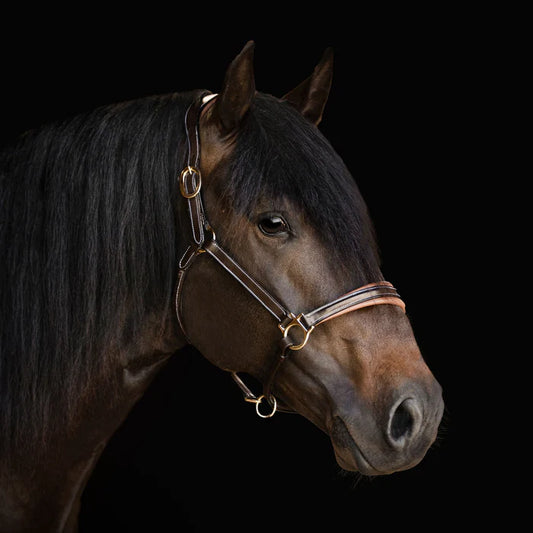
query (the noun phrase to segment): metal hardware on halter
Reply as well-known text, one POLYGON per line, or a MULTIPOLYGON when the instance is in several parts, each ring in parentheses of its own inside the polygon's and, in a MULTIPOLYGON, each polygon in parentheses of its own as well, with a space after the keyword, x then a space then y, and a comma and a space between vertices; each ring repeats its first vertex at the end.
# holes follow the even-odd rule
POLYGON ((288 349, 295 351, 301 350, 307 343, 309 339, 310 333, 314 330, 314 326, 307 327, 301 322, 304 316, 302 312, 297 316, 291 313, 289 317, 292 320, 287 324, 281 323, 278 325, 279 329, 283 332, 283 338, 286 339, 291 328, 296 327, 302 328, 303 335, 303 339, 301 343, 295 344, 289 344, 288 349))
MULTIPOLYGON (((268 418, 272 417, 275 413, 277 409, 277 401, 276 399, 272 394, 267 400, 268 403, 272 402, 271 407, 272 409, 270 413, 266 414, 261 413, 260 408, 259 408, 262 402, 266 397, 265 395, 262 395, 253 402, 256 406, 256 412, 259 417, 264 418, 268 418)), ((252 401, 251 399, 246 401, 252 401)))
POLYGON ((256 412, 259 417, 264 418, 269 418, 273 416, 277 410, 277 402, 276 398, 272 394, 268 399, 265 395, 261 395, 258 397, 249 389, 236 372, 232 372, 232 377, 243 393, 245 402, 254 403, 256 407, 256 412), (265 398, 272 408, 271 412, 265 415, 260 410, 260 406, 265 398))
POLYGON ((180 191, 183 197, 190 199, 195 198, 199 193, 201 189, 202 183, 200 170, 193 166, 187 165, 181 172, 179 181, 180 191), (189 188, 186 180, 190 176, 192 192, 189 192, 189 188))
POLYGON ((179 181, 181 195, 187 200, 188 212, 192 233, 192 241, 180 259, 175 301, 177 318, 184 335, 188 338, 184 327, 181 309, 181 297, 186 273, 199 255, 204 253, 212 258, 230 274, 275 318, 282 333, 281 352, 268 370, 266 379, 263 384, 263 394, 257 397, 244 383, 236 372, 231 372, 233 378, 243 393, 245 401, 255 404, 257 414, 262 418, 271 418, 277 411, 292 412, 289 408, 280 405, 272 393, 273 384, 278 371, 283 362, 289 357, 290 351, 298 351, 306 346, 313 331, 318 325, 347 313, 370 306, 385 304, 401 307, 405 312, 405 305, 394 287, 389 282, 381 281, 360 287, 315 309, 305 313, 294 314, 275 298, 272 294, 253 278, 218 244, 214 231, 208 223, 202 199, 201 188, 202 180, 199 168, 200 161, 199 120, 202 110, 215 96, 205 97, 198 102, 191 104, 185 115, 185 128, 189 149, 187 166, 180 172, 179 181), (293 328, 300 328, 301 339, 294 340, 289 334, 293 328), (266 401, 271 406, 271 412, 263 414, 259 408, 266 401))

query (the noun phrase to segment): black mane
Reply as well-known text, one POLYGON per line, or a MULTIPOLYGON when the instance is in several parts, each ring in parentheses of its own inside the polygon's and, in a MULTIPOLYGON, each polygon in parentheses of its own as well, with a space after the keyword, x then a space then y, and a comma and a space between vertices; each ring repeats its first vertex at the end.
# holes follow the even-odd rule
POLYGON ((78 399, 91 394, 90 385, 104 375, 116 356, 116 346, 125 340, 115 338, 125 330, 117 325, 127 318, 129 332, 134 331, 149 311, 170 307, 176 272, 176 232, 175 217, 176 171, 182 163, 183 115, 195 94, 170 94, 106 106, 57 124, 50 125, 24 135, 15 147, 1 154, 0 197, 0 452, 46 437, 44 433, 62 428, 69 418, 69 406, 75 406, 78 399))
POLYGON ((257 94, 238 138, 230 170, 231 180, 227 181, 226 193, 235 207, 247 215, 251 215, 257 202, 263 197, 274 200, 285 199, 305 214, 307 222, 312 225, 323 239, 325 247, 338 268, 346 272, 350 271, 359 284, 381 279, 378 254, 373 228, 363 199, 352 176, 339 156, 318 129, 289 104, 265 94, 257 94))
MULTIPOLYGON (((187 107, 200 92, 151 97, 108 106, 24 135, 13 149, 4 151, 0 156, 0 454, 44 441, 48 432, 56 432, 66 427, 78 400, 97 393, 90 386, 108 376, 116 365, 117 347, 124 343, 124 331, 134 332, 150 312, 165 309, 172 313, 171 303, 175 281, 178 240, 175 207, 177 200, 176 177, 185 160, 183 118, 187 107)), ((235 151, 225 193, 239 210, 250 213, 260 197, 286 198, 305 213, 341 266, 356 271, 362 280, 376 281, 380 275, 372 231, 366 208, 351 175, 325 138, 290 105, 265 95, 258 95, 245 121, 235 151)))

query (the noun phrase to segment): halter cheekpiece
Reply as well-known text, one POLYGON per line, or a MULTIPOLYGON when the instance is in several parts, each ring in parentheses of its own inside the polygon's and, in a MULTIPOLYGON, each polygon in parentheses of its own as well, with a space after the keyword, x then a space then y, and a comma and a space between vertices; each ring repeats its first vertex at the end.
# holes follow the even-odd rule
POLYGON ((177 318, 182 331, 186 336, 181 309, 181 297, 186 274, 197 256, 202 253, 207 253, 232 276, 276 319, 281 332, 280 347, 280 354, 273 363, 268 377, 263 386, 263 394, 257 396, 249 389, 236 372, 232 372, 232 377, 243 392, 245 401, 255 403, 257 414, 263 418, 271 418, 277 411, 294 412, 286 407, 282 407, 272 393, 272 389, 275 377, 281 365, 293 351, 298 351, 305 347, 314 329, 322 323, 347 313, 370 306, 382 304, 389 304, 398 306, 405 310, 405 305, 394 287, 389 282, 381 281, 369 284, 354 290, 309 312, 296 314, 290 311, 253 278, 218 244, 214 230, 208 223, 201 195, 202 179, 200 168, 200 149, 199 120, 203 109, 217 94, 209 94, 190 104, 185 116, 185 128, 188 147, 187 166, 179 173, 179 187, 181 195, 186 201, 191 229, 191 241, 179 261, 178 277, 175 301, 177 318), (261 408, 262 403, 268 403, 269 412, 264 413, 261 408))

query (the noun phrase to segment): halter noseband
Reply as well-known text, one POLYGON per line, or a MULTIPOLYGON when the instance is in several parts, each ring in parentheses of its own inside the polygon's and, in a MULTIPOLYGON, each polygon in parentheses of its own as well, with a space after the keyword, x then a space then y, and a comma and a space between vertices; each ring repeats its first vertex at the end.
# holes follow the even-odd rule
POLYGON ((210 94, 190 105, 185 116, 185 128, 188 146, 187 166, 181 171, 179 178, 180 193, 187 203, 192 240, 180 259, 175 302, 177 318, 182 331, 187 337, 183 322, 181 306, 181 297, 186 274, 197 256, 202 253, 207 253, 230 274, 276 319, 282 334, 280 342, 280 354, 273 363, 263 387, 263 394, 257 397, 245 384, 236 372, 232 372, 232 377, 243 392, 245 401, 255 403, 257 414, 263 418, 272 417, 277 410, 293 413, 291 409, 279 406, 272 392, 275 377, 281 365, 292 352, 304 348, 316 326, 346 313, 374 305, 389 304, 398 306, 405 310, 405 305, 394 287, 388 281, 380 281, 363 286, 309 312, 296 314, 292 312, 275 298, 253 278, 218 244, 214 231, 208 223, 201 195, 199 118, 203 109, 216 95, 210 94), (271 409, 267 414, 261 413, 260 406, 266 399, 271 409), (299 340, 294 340, 294 332, 299 330, 299 340))

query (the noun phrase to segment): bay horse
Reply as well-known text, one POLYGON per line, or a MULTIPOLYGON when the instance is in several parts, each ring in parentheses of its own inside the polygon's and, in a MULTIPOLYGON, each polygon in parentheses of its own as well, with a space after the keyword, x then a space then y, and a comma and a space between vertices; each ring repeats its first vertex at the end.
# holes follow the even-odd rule
POLYGON ((257 414, 266 419, 281 411, 298 412, 329 435, 338 464, 345 470, 379 476, 416 466, 434 441, 443 411, 441 388, 422 358, 398 291, 383 279, 371 221, 354 179, 318 128, 331 87, 334 56, 328 48, 310 77, 280 99, 256 91, 253 73, 253 42, 248 43, 228 67, 219 95, 200 90, 149 97, 107 106, 27 133, 1 154, 0 223, 1 262, 0 401, 0 531, 76 531, 81 494, 108 440, 171 356, 190 343, 215 365, 230 372, 257 414), (263 383, 263 390, 252 392, 246 374, 263 383))

